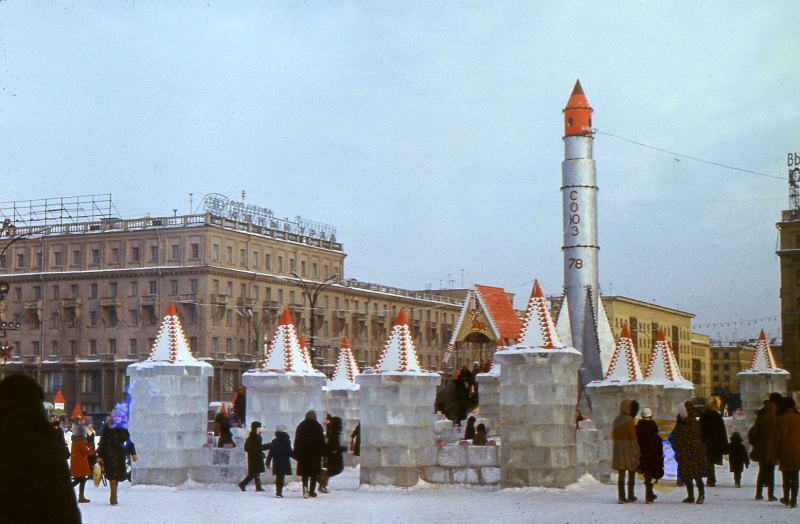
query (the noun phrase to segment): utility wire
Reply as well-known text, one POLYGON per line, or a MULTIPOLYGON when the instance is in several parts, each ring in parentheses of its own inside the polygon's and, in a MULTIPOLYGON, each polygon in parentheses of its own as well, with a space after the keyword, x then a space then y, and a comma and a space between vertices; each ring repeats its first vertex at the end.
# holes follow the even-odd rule
POLYGON ((709 161, 683 154, 677 153, 660 148, 642 143, 606 132, 598 130, 594 133, 610 136, 630 143, 676 156, 707 164, 756 175, 784 181, 786 178, 778 176, 762 173, 709 161))

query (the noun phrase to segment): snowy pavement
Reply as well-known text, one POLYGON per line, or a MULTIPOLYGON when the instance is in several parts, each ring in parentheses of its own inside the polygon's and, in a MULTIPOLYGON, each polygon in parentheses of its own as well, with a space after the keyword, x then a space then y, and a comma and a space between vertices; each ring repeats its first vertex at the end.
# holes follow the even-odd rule
MULTIPOLYGON (((717 467, 718 487, 708 489, 705 504, 701 506, 680 503, 685 496, 685 488, 678 488, 670 493, 659 492, 654 505, 643 505, 643 487, 637 483, 639 502, 623 505, 616 504, 616 486, 600 484, 589 476, 564 490, 536 488, 500 490, 494 489, 424 485, 410 489, 359 487, 357 470, 349 469, 331 480, 330 494, 321 494, 315 499, 303 499, 299 483, 290 484, 284 491, 284 499, 275 499, 273 485, 265 485, 266 493, 254 493, 252 483, 244 494, 234 485, 211 486, 195 484, 174 488, 121 484, 118 507, 108 506, 108 488, 87 486, 87 496, 93 502, 80 505, 84 523, 123 524, 284 521, 304 524, 319 523, 377 523, 384 524, 414 522, 471 523, 494 523, 507 524, 540 522, 553 523, 691 522, 696 518, 698 523, 783 523, 800 521, 800 509, 787 509, 782 503, 753 501, 756 465, 744 472, 742 489, 735 489, 728 468, 717 467)), ((780 473, 775 474, 780 485, 780 473)))

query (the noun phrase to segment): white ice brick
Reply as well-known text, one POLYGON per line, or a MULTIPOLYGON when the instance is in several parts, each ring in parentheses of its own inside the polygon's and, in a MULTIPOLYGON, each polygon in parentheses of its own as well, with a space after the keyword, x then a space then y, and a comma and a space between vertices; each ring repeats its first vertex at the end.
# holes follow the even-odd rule
POLYGON ((437 461, 438 465, 448 467, 462 467, 467 464, 466 453, 466 446, 454 445, 445 446, 439 447, 439 452, 437 461))
POLYGON ((500 483, 501 473, 501 468, 497 467, 481 467, 480 470, 481 483, 484 485, 494 485, 500 483))
POLYGON ((480 480, 478 470, 471 468, 453 468, 451 471, 451 476, 453 484, 479 484, 480 480))

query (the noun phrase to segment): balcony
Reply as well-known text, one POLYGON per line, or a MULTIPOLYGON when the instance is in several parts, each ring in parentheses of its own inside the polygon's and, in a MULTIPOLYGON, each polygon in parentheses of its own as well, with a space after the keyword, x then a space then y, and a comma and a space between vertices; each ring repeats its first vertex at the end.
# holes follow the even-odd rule
POLYGON ((122 304, 121 297, 102 297, 100 300, 101 307, 106 308, 120 308, 122 304))
POLYGON ((140 307, 155 307, 157 303, 157 295, 153 294, 148 295, 144 295, 139 298, 140 307))
POLYGON ((201 296, 197 293, 190 293, 188 294, 182 294, 178 296, 177 302, 184 304, 200 304, 202 301, 201 296))
POLYGON ((79 298, 65 298, 60 300, 60 307, 63 309, 80 309, 83 301, 79 298))
POLYGON ((228 296, 223 294, 218 294, 214 293, 216 294, 211 294, 211 303, 212 305, 223 306, 223 307, 227 305, 228 296))
POLYGON ((271 310, 273 311, 278 309, 278 302, 274 300, 264 300, 262 304, 262 307, 267 310, 271 310))
POLYGON ((237 307, 246 308, 251 308, 255 307, 256 303, 256 299, 245 297, 238 297, 236 303, 237 307))
POLYGON ((43 309, 43 300, 39 299, 37 300, 25 301, 24 306, 25 310, 32 311, 38 311, 43 309))

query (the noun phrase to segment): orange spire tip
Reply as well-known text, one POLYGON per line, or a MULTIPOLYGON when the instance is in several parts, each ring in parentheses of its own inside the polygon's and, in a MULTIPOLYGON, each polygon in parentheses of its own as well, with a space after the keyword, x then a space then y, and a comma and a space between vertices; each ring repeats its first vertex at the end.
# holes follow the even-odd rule
POLYGON ((766 340, 766 338, 764 330, 763 329, 760 331, 759 340, 766 340))
POLYGON ((349 342, 346 336, 345 335, 342 339, 341 344, 341 348, 350 348, 349 342))
POLYGON ((294 325, 293 322, 291 314, 288 308, 289 307, 285 307, 283 311, 279 320, 279 325, 294 325))
POLYGON ((657 335, 657 341, 666 341, 666 337, 663 328, 660 328, 657 335))
POLYGON ((165 316, 177 316, 177 312, 173 302, 169 301, 165 314, 165 316))
POLYGON ((531 295, 533 297, 542 298, 545 296, 544 295, 540 286, 537 279, 535 279, 531 295))
POLYGON ((584 95, 579 79, 576 79, 576 82, 573 90, 571 95, 584 95))
POLYGON ((307 347, 306 346, 306 340, 304 335, 300 335, 298 339, 298 343, 301 348, 307 347))
POLYGON ((629 328, 627 324, 624 324, 621 331, 620 336, 620 338, 626 338, 630 339, 631 338, 631 334, 629 328))
POLYGON ((409 323, 408 322, 404 309, 400 309, 400 310, 395 321, 393 325, 406 325, 409 323))

